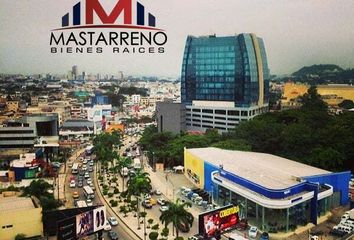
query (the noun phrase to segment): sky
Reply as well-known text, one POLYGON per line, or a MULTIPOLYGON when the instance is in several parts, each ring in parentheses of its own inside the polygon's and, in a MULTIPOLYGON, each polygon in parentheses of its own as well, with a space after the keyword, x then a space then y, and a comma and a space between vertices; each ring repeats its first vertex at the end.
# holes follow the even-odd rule
MULTIPOLYGON (((198 36, 215 34, 219 36, 235 35, 241 33, 253 33, 264 39, 268 60, 268 64, 272 74, 289 74, 304 66, 315 64, 337 64, 344 68, 354 68, 354 1, 350 0, 218 0, 139 0, 149 12, 155 13, 157 27, 164 29, 168 37, 164 54, 114 54, 107 50, 104 54, 51 54, 49 44, 50 30, 60 27, 62 16, 76 4, 79 0, 0 0, 0 73, 21 73, 25 74, 40 73, 66 74, 73 65, 78 65, 79 72, 116 74, 121 70, 126 75, 139 75, 180 77, 182 59, 186 36, 191 35, 198 36)), ((101 4, 109 9, 116 0, 100 0, 101 4)))

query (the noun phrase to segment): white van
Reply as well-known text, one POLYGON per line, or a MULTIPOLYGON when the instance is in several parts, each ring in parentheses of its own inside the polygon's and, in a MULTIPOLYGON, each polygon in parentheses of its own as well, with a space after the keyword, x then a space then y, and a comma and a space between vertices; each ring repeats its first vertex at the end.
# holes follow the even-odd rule
POLYGON ((137 170, 141 168, 141 162, 139 158, 134 158, 133 167, 135 167, 133 168, 137 170))
POLYGON ((127 177, 129 172, 129 169, 126 167, 125 167, 121 169, 120 173, 122 177, 127 177))

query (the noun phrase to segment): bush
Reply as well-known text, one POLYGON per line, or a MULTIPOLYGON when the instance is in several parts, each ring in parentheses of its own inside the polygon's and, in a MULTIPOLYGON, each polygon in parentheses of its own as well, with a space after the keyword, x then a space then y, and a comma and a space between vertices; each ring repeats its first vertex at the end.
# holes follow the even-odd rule
POLYGON ((160 229, 159 228, 159 224, 156 224, 152 226, 151 229, 156 230, 160 229))
POLYGON ((20 234, 22 233, 18 234, 15 236, 15 240, 21 240, 26 238, 26 235, 24 234, 20 234))
POLYGON ((109 192, 108 195, 109 198, 113 197, 113 193, 111 192, 109 192))
POLYGON ((182 237, 177 237, 173 240, 184 240, 184 238, 182 237))
POLYGON ((114 177, 110 180, 113 182, 117 182, 117 178, 115 177, 114 177))
POLYGON ((105 184, 104 183, 103 188, 104 190, 108 190, 109 188, 109 186, 105 184))
POLYGON ((159 232, 151 232, 149 235, 149 239, 152 240, 157 240, 159 234, 157 233, 159 232))
POLYGON ((103 190, 103 195, 107 195, 108 194, 108 190, 103 190))
POLYGON ((169 229, 165 227, 164 229, 163 227, 161 234, 162 236, 167 238, 169 234, 169 229))
POLYGON ((113 200, 113 202, 111 204, 112 207, 117 207, 118 206, 118 202, 113 200))
POLYGON ((119 193, 119 189, 117 188, 114 189, 114 194, 118 194, 119 193))
POLYGON ((123 212, 122 213, 126 210, 126 207, 124 206, 120 206, 119 208, 119 212, 123 212))
POLYGON ((103 176, 99 176, 98 179, 101 181, 103 181, 103 176))

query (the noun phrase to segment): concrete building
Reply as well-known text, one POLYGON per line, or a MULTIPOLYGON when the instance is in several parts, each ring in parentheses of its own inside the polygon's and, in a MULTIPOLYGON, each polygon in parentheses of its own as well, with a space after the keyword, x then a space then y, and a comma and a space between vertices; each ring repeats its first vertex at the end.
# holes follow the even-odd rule
POLYGON ((244 34, 224 37, 208 36, 198 37, 188 36, 185 47, 182 67, 181 86, 181 100, 186 106, 186 124, 187 130, 191 130, 204 131, 209 128, 216 128, 223 132, 233 128, 242 120, 247 120, 268 111, 269 91, 269 72, 264 44, 262 39, 253 34, 244 34))
POLYGON ((183 104, 181 103, 173 103, 172 100, 171 101, 157 102, 156 107, 156 112, 158 131, 161 132, 167 131, 172 132, 176 134, 178 134, 185 131, 186 130, 185 119, 186 119, 185 112, 185 108, 183 104))
POLYGON ((38 237, 43 236, 42 209, 41 207, 36 206, 30 198, 13 196, 8 197, 0 196, 0 236, 2 240, 14 240, 17 234, 25 234, 26 237, 38 237))
POLYGON ((240 206, 240 214, 242 218, 247 218, 251 224, 258 226, 261 230, 272 232, 287 232, 295 230, 299 226, 303 226, 309 223, 317 224, 320 217, 326 215, 332 208, 348 204, 348 185, 350 178, 350 172, 334 173, 270 154, 225 150, 210 147, 204 148, 185 149, 184 158, 185 176, 198 187, 204 189, 210 193, 214 202, 220 205, 234 204, 240 206))
MULTIPOLYGON (((320 94, 322 99, 330 106, 336 106, 344 100, 350 100, 354 101, 354 86, 342 84, 330 84, 328 85, 318 85, 316 86, 318 94, 320 94)), ((284 84, 282 96, 281 101, 281 105, 282 109, 286 109, 297 108, 301 106, 300 97, 304 95, 309 89, 310 85, 300 83, 288 82, 284 84)))
POLYGON ((65 122, 64 122, 59 131, 59 134, 60 140, 86 139, 87 141, 95 132, 95 123, 91 121, 89 121, 85 119, 72 119, 65 122))
POLYGON ((7 111, 17 112, 19 108, 19 101, 7 101, 6 103, 6 107, 7 111))

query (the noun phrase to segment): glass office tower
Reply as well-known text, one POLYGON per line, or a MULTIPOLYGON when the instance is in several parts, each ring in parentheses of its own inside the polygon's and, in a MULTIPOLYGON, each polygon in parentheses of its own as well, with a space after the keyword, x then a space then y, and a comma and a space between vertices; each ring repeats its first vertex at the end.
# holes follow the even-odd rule
POLYGON ((208 128, 216 128, 222 130, 226 130, 230 128, 234 128, 240 121, 247 120, 259 114, 268 110, 269 86, 269 72, 264 44, 262 39, 253 34, 240 34, 235 36, 219 37, 213 36, 198 37, 188 36, 183 57, 181 84, 181 100, 186 106, 187 113, 186 118, 187 129, 192 130, 204 130, 208 128))

